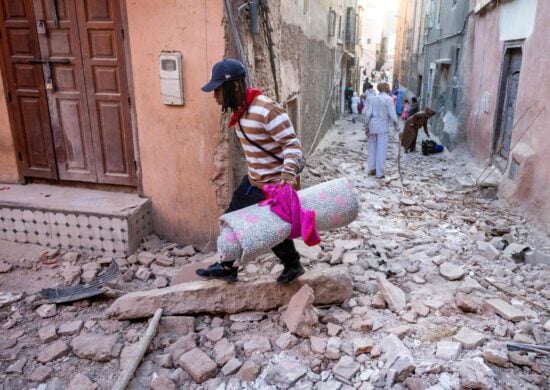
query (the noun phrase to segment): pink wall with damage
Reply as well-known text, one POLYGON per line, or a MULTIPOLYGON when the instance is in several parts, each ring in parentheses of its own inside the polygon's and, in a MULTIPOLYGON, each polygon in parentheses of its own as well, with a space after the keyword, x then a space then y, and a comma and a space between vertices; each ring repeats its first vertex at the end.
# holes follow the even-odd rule
MULTIPOLYGON (((550 122, 550 107, 546 107, 549 98, 550 74, 550 41, 546 32, 550 15, 550 1, 538 1, 533 31, 524 41, 522 51, 522 62, 514 121, 515 125, 512 132, 511 150, 509 161, 516 160, 519 164, 519 174, 515 180, 510 179, 508 170, 500 186, 501 194, 508 198, 513 204, 520 207, 530 216, 538 220, 546 230, 550 231, 550 166, 547 158, 550 147, 550 134, 547 127, 550 122)), ((504 54, 504 43, 499 36, 499 7, 484 14, 475 15, 475 34, 470 102, 472 109, 468 119, 467 142, 472 153, 479 159, 485 161, 491 156, 502 63, 504 54), (482 99, 485 92, 490 94, 488 113, 483 112, 482 99)))
POLYGON ((127 7, 139 149, 142 172, 142 189, 145 196, 152 198, 154 214, 154 230, 163 238, 181 243, 203 243, 216 238, 218 210, 215 185, 210 180, 215 174, 214 158, 221 139, 220 126, 220 111, 211 94, 203 93, 199 88, 209 80, 211 65, 223 57, 225 48, 223 19, 223 3, 219 1, 199 2, 195 0, 176 1, 127 1, 127 7), (183 57, 183 77, 185 106, 167 106, 162 103, 159 74, 159 55, 162 50, 179 50, 183 57))

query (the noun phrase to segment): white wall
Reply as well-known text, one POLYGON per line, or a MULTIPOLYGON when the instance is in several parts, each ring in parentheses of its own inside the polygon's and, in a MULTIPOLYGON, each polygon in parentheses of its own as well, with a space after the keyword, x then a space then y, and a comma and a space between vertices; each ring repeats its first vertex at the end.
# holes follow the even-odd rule
MULTIPOLYGON (((537 6, 537 0, 504 0, 501 4, 500 8, 499 29, 501 41, 524 39, 529 37, 533 31, 537 6)), ((542 0, 546 2, 550 0, 542 0)))

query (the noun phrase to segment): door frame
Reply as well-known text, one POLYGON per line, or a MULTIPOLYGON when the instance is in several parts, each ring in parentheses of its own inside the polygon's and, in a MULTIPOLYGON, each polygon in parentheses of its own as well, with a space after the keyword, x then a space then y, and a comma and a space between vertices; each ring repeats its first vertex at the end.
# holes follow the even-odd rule
POLYGON ((498 84, 497 99, 494 119, 493 122, 493 132, 491 148, 491 155, 496 163, 497 167, 503 171, 505 170, 509 159, 506 160, 497 153, 498 142, 500 137, 500 129, 502 122, 504 109, 503 105, 506 98, 506 87, 507 79, 506 75, 510 65, 510 54, 509 50, 519 48, 523 54, 524 39, 504 41, 501 59, 500 74, 498 84))
MULTIPOLYGON (((134 153, 134 165, 137 191, 140 196, 144 196, 141 163, 138 138, 137 115, 135 105, 135 93, 132 68, 130 39, 128 17, 126 5, 126 0, 119 0, 121 20, 121 25, 123 37, 122 44, 124 49, 125 63, 125 69, 128 86, 128 93, 130 100, 129 112, 130 114, 130 123, 132 135, 132 145, 134 153)), ((4 55, 0 55, 0 74, 2 78, 3 86, 3 93, 8 113, 10 131, 14 148, 14 154, 16 159, 18 170, 18 182, 24 184, 33 179, 23 175, 23 161, 20 155, 20 150, 21 146, 15 133, 16 129, 16 122, 14 110, 10 100, 11 96, 7 71, 8 64, 4 55)), ((96 184, 76 181, 70 183, 80 183, 85 187, 91 184, 100 189, 104 184, 97 183, 96 184)), ((62 183, 59 179, 51 179, 53 184, 62 183)), ((106 184, 105 188, 113 189, 113 185, 106 184)), ((118 186, 121 187, 130 188, 135 186, 118 186)), ((2 36, 1 39, 6 41, 7 37, 2 36)), ((34 30, 36 34, 36 24, 34 30)))

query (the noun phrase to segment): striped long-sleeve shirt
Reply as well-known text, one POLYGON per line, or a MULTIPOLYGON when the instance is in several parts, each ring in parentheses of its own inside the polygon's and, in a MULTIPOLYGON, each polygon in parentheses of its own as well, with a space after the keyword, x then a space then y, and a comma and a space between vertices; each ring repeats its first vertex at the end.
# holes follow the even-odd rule
POLYGON ((281 179, 293 180, 297 174, 299 160, 302 156, 302 148, 288 115, 282 107, 264 95, 258 95, 240 118, 240 128, 237 124, 234 128, 242 146, 246 157, 249 178, 251 183, 260 187, 264 184, 277 181, 281 179), (272 156, 250 143, 242 133, 241 128, 252 141, 284 160, 284 162, 280 162, 272 156))

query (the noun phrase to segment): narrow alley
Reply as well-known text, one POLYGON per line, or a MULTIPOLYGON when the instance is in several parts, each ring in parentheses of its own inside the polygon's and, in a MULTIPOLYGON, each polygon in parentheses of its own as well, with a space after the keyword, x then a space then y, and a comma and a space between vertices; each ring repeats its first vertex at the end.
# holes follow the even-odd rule
MULTIPOLYGON (((304 186, 344 176, 352 179, 361 205, 359 218, 348 227, 322 234, 321 246, 298 246, 310 274, 321 270, 336 274, 344 267, 353 280, 353 295, 342 304, 312 307, 309 299, 301 309, 309 312, 296 336, 288 331, 284 307, 274 311, 211 315, 165 316, 129 388, 180 389, 390 389, 542 389, 548 387, 549 359, 533 351, 507 350, 507 343, 548 344, 550 266, 536 263, 550 247, 550 241, 506 203, 496 198, 494 188, 472 184, 483 170, 458 151, 429 156, 415 153, 401 155, 402 186, 398 172, 396 134, 392 133, 386 178, 381 181, 366 175, 366 142, 361 122, 352 123, 349 115, 336 122, 309 161, 304 176, 304 186), (185 358, 197 362, 181 369, 185 358)), ((107 318, 113 298, 131 291, 150 290, 193 280, 190 270, 215 256, 212 252, 205 254, 148 236, 134 256, 114 258, 121 275, 107 284, 106 294, 70 303, 46 304, 38 293, 41 288, 88 283, 109 267, 113 258, 89 256, 73 251, 46 250, 40 246, 0 241, 3 337, 0 360, 2 389, 38 388, 43 389, 108 389, 128 364, 147 326, 147 321, 107 318)), ((271 280, 282 268, 271 254, 245 266, 240 281, 271 280)), ((222 293, 238 298, 238 284, 226 284, 222 293)))
POLYGON ((548 135, 550 83, 550 0, 85 0, 0 0, 0 390, 524 390, 550 390, 550 139, 548 135))

